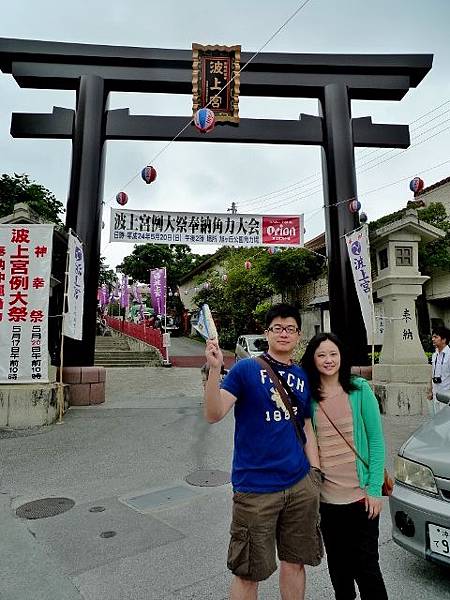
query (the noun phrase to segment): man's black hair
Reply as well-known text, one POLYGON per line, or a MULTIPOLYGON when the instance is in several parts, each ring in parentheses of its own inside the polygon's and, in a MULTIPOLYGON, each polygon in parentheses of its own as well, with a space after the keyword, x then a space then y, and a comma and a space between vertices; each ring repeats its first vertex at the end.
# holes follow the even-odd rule
POLYGON ((437 326, 432 329, 432 335, 436 335, 446 340, 446 343, 449 344, 450 342, 450 329, 444 326, 437 326))
POLYGON ((280 303, 272 306, 268 311, 266 315, 265 321, 266 329, 270 326, 273 320, 278 317, 285 319, 291 317, 296 321, 299 330, 301 330, 301 319, 300 314, 298 310, 295 306, 284 303, 280 303))

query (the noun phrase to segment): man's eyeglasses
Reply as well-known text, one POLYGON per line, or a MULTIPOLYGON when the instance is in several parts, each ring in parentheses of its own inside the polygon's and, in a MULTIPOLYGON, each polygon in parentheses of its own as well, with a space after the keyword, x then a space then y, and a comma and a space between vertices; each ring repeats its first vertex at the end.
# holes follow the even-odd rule
POLYGON ((285 333, 292 335, 299 332, 300 331, 298 327, 291 325, 286 326, 278 325, 279 324, 272 326, 268 327, 268 331, 270 331, 276 334, 280 334, 285 331, 287 332, 285 333))

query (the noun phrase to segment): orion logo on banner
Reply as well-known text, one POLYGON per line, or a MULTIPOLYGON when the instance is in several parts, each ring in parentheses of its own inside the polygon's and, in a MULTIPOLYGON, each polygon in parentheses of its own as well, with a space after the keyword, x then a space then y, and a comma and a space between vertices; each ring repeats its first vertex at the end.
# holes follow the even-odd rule
POLYGON ((303 245, 303 232, 302 219, 300 216, 292 217, 276 217, 264 216, 262 220, 262 229, 263 243, 268 244, 272 244, 303 245))

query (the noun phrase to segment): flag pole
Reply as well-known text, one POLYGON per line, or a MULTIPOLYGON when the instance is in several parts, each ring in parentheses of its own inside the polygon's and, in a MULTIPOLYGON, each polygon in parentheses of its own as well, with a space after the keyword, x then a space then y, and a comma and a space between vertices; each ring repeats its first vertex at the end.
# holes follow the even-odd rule
POLYGON ((72 231, 69 227, 68 246, 67 244, 66 262, 64 284, 63 305, 62 309, 61 332, 60 355, 59 378, 59 383, 57 389, 57 404, 59 412, 58 424, 62 424, 63 420, 64 406, 64 392, 63 375, 64 353, 64 325, 66 312, 66 308, 68 300, 68 277, 70 253, 69 246, 69 238, 72 231))
POLYGON ((169 339, 170 334, 167 333, 167 269, 168 268, 164 267, 165 280, 164 299, 164 303, 165 313, 164 318, 165 322, 164 327, 165 332, 166 348, 166 362, 168 366, 170 364, 169 357, 169 339))

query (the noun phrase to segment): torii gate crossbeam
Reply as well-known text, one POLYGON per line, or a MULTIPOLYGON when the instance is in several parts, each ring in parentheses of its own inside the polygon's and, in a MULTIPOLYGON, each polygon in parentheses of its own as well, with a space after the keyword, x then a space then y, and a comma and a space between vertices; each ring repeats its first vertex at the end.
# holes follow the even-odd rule
MULTIPOLYGON (((259 119, 242 119, 238 126, 218 126, 205 137, 191 126, 176 139, 182 141, 321 145, 322 152, 327 250, 329 262, 329 288, 331 327, 351 349, 353 364, 364 364, 368 361, 365 331, 342 236, 359 224, 358 215, 349 213, 345 200, 357 197, 354 147, 405 148, 409 146, 409 130, 407 125, 373 124, 370 117, 351 119, 351 100, 401 100, 411 87, 416 87, 431 68, 433 55, 353 55, 260 53, 240 75, 241 96, 301 97, 318 98, 319 116, 301 115, 298 121, 259 119)), ((172 140, 185 125, 190 116, 130 116, 128 110, 107 111, 108 93, 115 91, 190 94, 192 90, 192 53, 187 50, 153 49, 11 39, 0 38, 0 68, 14 77, 20 86, 47 89, 74 89, 77 94, 76 111, 54 107, 52 115, 12 113, 11 134, 16 137, 72 139, 73 147, 70 188, 68 198, 66 224, 76 231, 85 244, 86 261, 85 334, 81 342, 70 340, 67 365, 91 365, 94 359, 96 295, 99 268, 103 177, 104 141, 109 140, 172 140)), ((251 53, 241 53, 243 65, 251 58, 251 53)))

